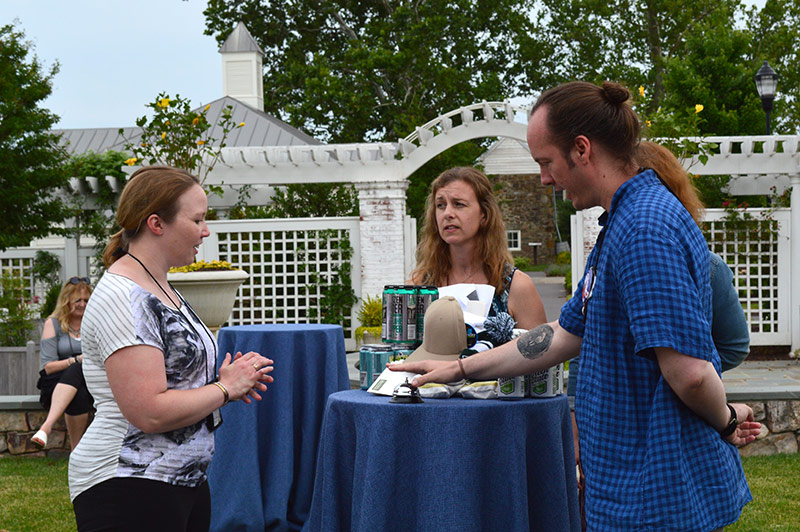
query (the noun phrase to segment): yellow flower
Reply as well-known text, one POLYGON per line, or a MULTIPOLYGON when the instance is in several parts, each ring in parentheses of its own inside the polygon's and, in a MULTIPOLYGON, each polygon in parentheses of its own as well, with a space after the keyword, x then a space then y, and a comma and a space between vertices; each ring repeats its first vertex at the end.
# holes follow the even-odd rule
POLYGON ((147 143, 143 142, 141 144, 142 147, 147 147, 147 143))
POLYGON ((645 95, 645 91, 643 86, 641 84, 638 89, 638 91, 641 97, 644 97, 645 95))
POLYGON ((207 104, 204 109, 204 112, 208 111, 210 107, 210 104, 207 104))
POLYGON ((652 123, 650 120, 646 120, 646 123, 647 127, 651 127, 652 123))
POLYGON ((199 122, 199 117, 195 117, 192 122, 192 125, 197 125, 199 122))
POLYGON ((702 110, 703 112, 704 106, 701 104, 696 104, 695 109, 696 114, 701 112, 702 110))
POLYGON ((166 132, 162 132, 161 137, 162 140, 165 139, 166 135, 166 132))
POLYGON ((132 157, 128 159, 127 159, 124 161, 126 165, 131 166, 132 166, 136 163, 138 159, 136 157, 132 157))
POLYGON ((242 123, 239 123, 237 127, 240 128, 245 126, 245 122, 240 122, 242 123))
POLYGON ((169 126, 170 125, 170 121, 168 120, 166 120, 164 124, 165 126, 169 126))
POLYGON ((158 102, 157 106, 163 109, 166 108, 169 104, 170 103, 170 99, 168 98, 163 98, 158 102))
POLYGON ((205 144, 205 141, 203 140, 199 140, 198 139, 197 144, 201 146, 205 144))

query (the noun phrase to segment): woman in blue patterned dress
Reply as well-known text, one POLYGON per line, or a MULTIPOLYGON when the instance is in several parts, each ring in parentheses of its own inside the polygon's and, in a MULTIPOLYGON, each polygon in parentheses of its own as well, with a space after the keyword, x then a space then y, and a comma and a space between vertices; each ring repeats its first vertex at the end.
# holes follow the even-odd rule
POLYGON ((444 286, 462 283, 489 284, 496 289, 489 316, 507 313, 514 319, 516 328, 529 329, 546 322, 544 307, 535 285, 528 275, 513 267, 513 260, 507 246, 505 227, 499 207, 488 179, 483 173, 473 167, 456 167, 445 171, 434 180, 427 200, 422 240, 417 248, 417 266, 409 280, 410 284, 444 286))

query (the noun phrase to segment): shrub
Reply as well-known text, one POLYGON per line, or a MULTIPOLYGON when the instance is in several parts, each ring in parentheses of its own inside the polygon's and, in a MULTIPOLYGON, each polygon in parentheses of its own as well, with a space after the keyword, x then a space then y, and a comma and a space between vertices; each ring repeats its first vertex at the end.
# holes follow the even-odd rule
POLYGON ((514 257, 514 266, 522 271, 531 271, 533 266, 531 259, 527 257, 514 257))
POLYGON ((361 325, 356 328, 356 339, 363 342, 364 333, 367 332, 377 337, 381 336, 382 314, 382 298, 378 296, 371 296, 367 295, 363 300, 360 308, 357 313, 357 317, 361 325))
POLYGON ((32 274, 35 281, 42 283, 47 287, 45 299, 43 303, 40 307, 40 318, 46 318, 54 312, 59 294, 61 289, 61 280, 60 276, 61 268, 61 263, 57 256, 53 253, 42 250, 38 250, 36 253, 32 270, 32 274))
POLYGON ((561 265, 571 265, 571 253, 568 251, 562 251, 557 255, 556 260, 556 264, 561 265))
POLYGON ((545 276, 551 277, 566 276, 567 272, 571 272, 571 265, 554 264, 549 264, 545 270, 545 276))
POLYGON ((361 307, 357 313, 357 317, 361 325, 371 327, 380 326, 382 322, 382 298, 378 296, 374 296, 374 297, 367 295, 362 301, 361 307))
POLYGON ((0 277, 0 285, 2 289, 0 293, 0 345, 7 346, 23 346, 30 337, 34 324, 34 312, 27 298, 29 297, 25 282, 18 274, 14 274, 9 270, 5 270, 0 277))

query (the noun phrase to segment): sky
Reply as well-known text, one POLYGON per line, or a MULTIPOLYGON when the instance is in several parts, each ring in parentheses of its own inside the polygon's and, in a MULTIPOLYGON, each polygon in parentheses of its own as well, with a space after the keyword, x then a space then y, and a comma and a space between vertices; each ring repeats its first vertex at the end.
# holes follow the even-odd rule
POLYGON ((162 91, 188 98, 196 108, 222 96, 222 80, 221 57, 214 37, 204 35, 205 21, 202 12, 208 3, 204 0, 0 0, 0 25, 12 24, 17 19, 16 29, 24 31, 26 39, 35 45, 34 51, 42 64, 49 68, 56 60, 61 66, 53 81, 53 94, 41 104, 60 117, 57 128, 77 128, 134 126, 137 118, 148 113, 145 106, 162 91))
MULTIPOLYGON (((6 25, 18 20, 17 26, 35 46, 34 52, 47 68, 57 61, 61 70, 54 78, 52 95, 41 104, 60 117, 57 128, 78 128, 134 126, 137 118, 147 114, 146 104, 162 92, 187 98, 197 108, 222 96, 221 57, 214 37, 204 35, 205 23, 203 13, 208 0, 0 0, 0 24, 6 25)), ((747 1, 763 7, 764 0, 747 1)), ((529 102, 511 100, 521 105, 529 102)))

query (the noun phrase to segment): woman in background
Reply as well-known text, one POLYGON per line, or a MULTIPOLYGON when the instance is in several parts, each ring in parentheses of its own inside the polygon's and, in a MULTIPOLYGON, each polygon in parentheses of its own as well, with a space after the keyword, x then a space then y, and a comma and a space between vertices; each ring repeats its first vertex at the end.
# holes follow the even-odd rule
POLYGON ((88 426, 89 410, 92 405, 92 398, 87 389, 82 370, 81 330, 82 318, 92 290, 89 278, 76 276, 69 279, 62 288, 57 299, 56 308, 52 315, 45 322, 40 343, 40 357, 41 361, 40 378, 36 386, 41 390, 40 403, 48 412, 45 422, 31 439, 32 443, 42 450, 47 446, 48 438, 56 422, 64 415, 71 448, 74 450, 88 426))
POLYGON ((417 250, 417 266, 408 282, 417 285, 434 285, 438 287, 462 283, 488 284, 495 287, 495 295, 489 313, 490 317, 506 312, 514 319, 516 328, 530 329, 546 321, 543 303, 531 278, 513 266, 513 258, 508 250, 505 229, 500 210, 487 177, 477 169, 470 167, 457 167, 446 170, 433 181, 426 203, 426 215, 423 223, 422 238, 417 250))

